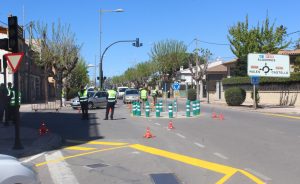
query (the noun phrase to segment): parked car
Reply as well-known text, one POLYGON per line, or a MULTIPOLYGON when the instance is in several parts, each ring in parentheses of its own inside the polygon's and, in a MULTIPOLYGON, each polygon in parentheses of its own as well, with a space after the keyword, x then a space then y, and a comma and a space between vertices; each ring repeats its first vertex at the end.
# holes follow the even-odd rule
POLYGON ((125 86, 121 87, 118 87, 117 90, 117 97, 118 99, 122 99, 127 88, 128 90, 128 87, 123 87, 125 86))
POLYGON ((124 104, 129 103, 131 103, 135 101, 139 101, 139 97, 140 95, 138 90, 136 89, 126 89, 124 94, 123 99, 124 104))
MULTIPOLYGON (((79 97, 74 97, 76 98, 71 99, 71 107, 74 109, 80 108, 80 104, 79 97)), ((93 97, 95 93, 95 91, 88 91, 88 95, 89 97, 93 97)))
POLYGON ((23 164, 14 157, 8 155, 0 154, 0 183, 3 184, 15 184, 19 183, 26 184, 40 184, 40 180, 38 178, 38 174, 29 166, 27 166, 23 164))
POLYGON ((100 91, 96 92, 93 96, 89 97, 88 102, 88 107, 89 109, 98 108, 105 108, 107 103, 107 93, 104 91, 100 91))

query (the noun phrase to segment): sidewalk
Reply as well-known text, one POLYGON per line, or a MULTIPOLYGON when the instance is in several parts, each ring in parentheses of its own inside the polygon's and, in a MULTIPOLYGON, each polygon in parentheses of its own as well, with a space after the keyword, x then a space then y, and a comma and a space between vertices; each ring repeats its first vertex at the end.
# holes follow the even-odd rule
POLYGON ((15 137, 15 127, 11 125, 6 127, 1 124, 0 125, 0 154, 5 154, 13 156, 18 158, 37 154, 57 147, 61 145, 62 141, 61 137, 52 133, 49 133, 40 137, 38 130, 33 129, 29 128, 21 127, 20 130, 21 143, 24 149, 18 150, 14 150, 12 149, 14 145, 15 137))

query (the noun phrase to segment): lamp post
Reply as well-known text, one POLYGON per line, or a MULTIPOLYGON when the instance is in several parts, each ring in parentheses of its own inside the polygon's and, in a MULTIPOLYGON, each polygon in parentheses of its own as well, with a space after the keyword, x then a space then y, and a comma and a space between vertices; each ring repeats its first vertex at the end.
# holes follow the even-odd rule
POLYGON ((100 9, 99 19, 100 19, 99 25, 100 35, 99 34, 100 39, 99 41, 100 47, 99 54, 100 52, 100 56, 99 60, 100 58, 99 67, 99 85, 101 89, 102 87, 102 81, 103 77, 102 62, 101 58, 102 56, 102 49, 101 51, 102 43, 102 13, 107 12, 124 12, 124 10, 122 9, 108 10, 104 10, 100 9))

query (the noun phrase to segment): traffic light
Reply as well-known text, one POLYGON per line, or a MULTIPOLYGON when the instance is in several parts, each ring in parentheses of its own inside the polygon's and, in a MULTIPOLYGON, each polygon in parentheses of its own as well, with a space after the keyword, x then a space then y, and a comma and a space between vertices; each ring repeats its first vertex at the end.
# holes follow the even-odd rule
POLYGON ((136 38, 136 42, 132 44, 133 46, 137 47, 141 47, 143 44, 139 42, 139 38, 136 38))
POLYGON ((103 81, 107 80, 106 79, 105 75, 103 78, 103 81))
POLYGON ((98 80, 101 78, 97 77, 97 81, 98 80))
POLYGON ((8 18, 8 35, 9 33, 8 38, 9 38, 8 41, 8 46, 10 51, 14 53, 18 52, 18 23, 17 16, 11 16, 9 17, 8 18))

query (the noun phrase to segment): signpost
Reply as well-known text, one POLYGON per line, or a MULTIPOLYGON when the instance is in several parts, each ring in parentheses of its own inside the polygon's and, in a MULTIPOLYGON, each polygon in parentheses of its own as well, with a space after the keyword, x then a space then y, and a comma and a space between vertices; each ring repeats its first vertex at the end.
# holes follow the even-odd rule
POLYGON ((23 149, 23 147, 20 140, 20 124, 19 103, 19 83, 18 74, 19 76, 18 69, 19 67, 21 62, 24 55, 24 53, 13 53, 9 54, 5 54, 4 56, 6 59, 14 74, 14 83, 15 97, 16 111, 14 112, 16 116, 15 123, 15 143, 13 149, 23 149))
POLYGON ((250 75, 251 79, 251 84, 253 84, 253 106, 255 110, 257 108, 256 99, 256 87, 259 83, 259 77, 278 77, 289 78, 290 76, 290 63, 289 56, 285 55, 266 54, 255 54, 252 53, 248 54, 248 63, 247 72, 249 77, 250 75))
POLYGON ((180 96, 179 95, 180 84, 178 82, 174 82, 172 86, 172 87, 174 91, 174 97, 180 96))

